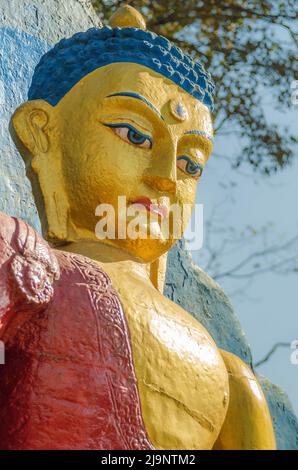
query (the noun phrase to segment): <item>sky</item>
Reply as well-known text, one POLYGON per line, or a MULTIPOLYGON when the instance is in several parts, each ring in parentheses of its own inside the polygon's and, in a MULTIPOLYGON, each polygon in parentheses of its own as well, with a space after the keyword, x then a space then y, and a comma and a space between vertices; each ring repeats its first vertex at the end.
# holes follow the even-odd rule
MULTIPOLYGON (((262 237, 258 237, 250 246, 246 247, 241 245, 241 237, 249 230, 259 231, 262 227, 267 226, 266 236, 268 245, 275 244, 279 246, 292 237, 298 234, 298 155, 296 155, 291 166, 269 178, 256 174, 248 167, 233 171, 229 162, 218 155, 222 154, 232 154, 237 146, 237 137, 215 138, 214 156, 210 159, 198 187, 197 202, 204 205, 204 243, 201 250, 192 252, 193 258, 200 267, 205 268, 207 255, 206 224, 217 207, 222 226, 229 227, 240 233, 240 244, 223 258, 223 268, 227 269, 239 262, 250 253, 262 248, 262 237)), ((269 272, 254 278, 247 286, 243 281, 225 278, 219 279, 219 283, 229 295, 252 350, 254 362, 261 360, 276 342, 291 342, 298 339, 298 274, 284 274, 269 272), (240 287, 241 295, 237 292, 240 287)), ((264 375, 287 392, 296 413, 298 416, 298 365, 291 364, 291 347, 279 348, 268 362, 256 369, 258 373, 264 375)), ((272 119, 288 127, 297 134, 298 106, 294 106, 290 112, 282 115, 271 109, 272 119)), ((212 235, 215 246, 220 244, 224 235, 220 232, 212 235)), ((281 254, 291 257, 293 250, 281 254)), ((271 254, 270 262, 274 262, 275 254, 271 254)))

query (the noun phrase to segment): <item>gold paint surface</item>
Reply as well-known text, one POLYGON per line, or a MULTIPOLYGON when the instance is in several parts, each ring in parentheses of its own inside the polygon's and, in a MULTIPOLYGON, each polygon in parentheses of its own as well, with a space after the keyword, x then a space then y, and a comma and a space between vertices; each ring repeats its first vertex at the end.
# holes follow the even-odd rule
POLYGON ((111 17, 109 21, 109 25, 114 28, 119 27, 136 27, 140 29, 146 29, 146 24, 144 19, 142 15, 135 9, 129 5, 125 5, 120 7, 119 7, 111 17))
POLYGON ((229 376, 230 400, 226 418, 217 441, 214 447, 215 449, 230 450, 272 450, 276 449, 276 443, 270 413, 263 393, 261 387, 251 369, 236 356, 223 350, 222 354, 229 376))

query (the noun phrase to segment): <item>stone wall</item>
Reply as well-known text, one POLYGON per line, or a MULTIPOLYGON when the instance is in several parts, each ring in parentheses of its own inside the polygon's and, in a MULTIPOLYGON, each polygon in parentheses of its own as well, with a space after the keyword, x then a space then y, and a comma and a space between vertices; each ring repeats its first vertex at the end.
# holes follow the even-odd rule
POLYGON ((40 58, 51 46, 64 37, 68 37, 78 31, 82 31, 99 24, 98 18, 89 3, 84 0, 69 0, 65 1, 51 0, 1 0, 0 5, 0 148, 1 152, 0 171, 0 210, 9 214, 21 217, 37 229, 41 229, 32 195, 30 184, 25 175, 25 170, 23 161, 16 150, 8 131, 10 118, 14 110, 23 102, 27 100, 27 93, 34 69, 40 58))

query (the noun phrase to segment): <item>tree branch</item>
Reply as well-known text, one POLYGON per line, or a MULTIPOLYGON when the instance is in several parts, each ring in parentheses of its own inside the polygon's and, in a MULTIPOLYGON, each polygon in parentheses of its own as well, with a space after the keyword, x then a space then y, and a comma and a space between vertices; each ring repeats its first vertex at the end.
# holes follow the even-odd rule
POLYGON ((295 236, 280 247, 274 246, 251 254, 245 258, 240 262, 232 268, 225 271, 221 273, 213 274, 213 278, 217 280, 224 277, 242 278, 246 278, 251 276, 255 274, 258 274, 273 270, 289 261, 293 261, 294 257, 289 258, 273 264, 263 269, 248 273, 244 274, 237 274, 238 271, 249 264, 253 259, 263 257, 269 254, 276 253, 284 250, 292 245, 298 241, 298 237, 295 236))
POLYGON ((252 365, 256 368, 268 361, 278 348, 283 347, 290 347, 290 343, 286 342, 280 342, 276 343, 264 357, 264 358, 253 364, 255 365, 252 365))

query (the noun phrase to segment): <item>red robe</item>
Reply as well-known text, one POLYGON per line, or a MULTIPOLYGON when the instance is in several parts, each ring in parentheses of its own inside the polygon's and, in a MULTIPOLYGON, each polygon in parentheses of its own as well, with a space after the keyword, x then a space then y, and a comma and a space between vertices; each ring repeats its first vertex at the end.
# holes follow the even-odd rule
POLYGON ((120 302, 108 276, 96 263, 86 257, 54 250, 31 228, 21 220, 12 218, 0 213, 0 338, 5 344, 5 364, 0 366, 0 449, 151 449, 142 418, 128 329, 120 302))

